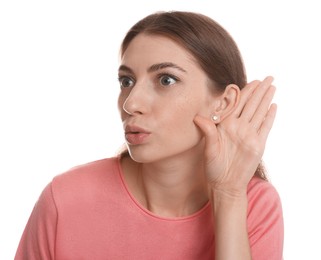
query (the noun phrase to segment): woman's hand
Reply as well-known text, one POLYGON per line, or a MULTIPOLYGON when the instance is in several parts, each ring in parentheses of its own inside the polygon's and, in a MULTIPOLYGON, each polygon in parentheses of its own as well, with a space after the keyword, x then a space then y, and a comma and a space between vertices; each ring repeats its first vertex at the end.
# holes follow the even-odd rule
POLYGON ((261 81, 254 81, 245 86, 241 91, 241 95, 238 103, 234 110, 220 121, 217 125, 212 120, 200 116, 196 116, 194 121, 204 134, 205 138, 205 167, 208 183, 213 189, 222 191, 230 196, 237 196, 246 192, 248 184, 261 160, 264 150, 267 138, 274 121, 277 109, 276 104, 271 104, 276 88, 272 85, 273 77, 268 77, 261 81))

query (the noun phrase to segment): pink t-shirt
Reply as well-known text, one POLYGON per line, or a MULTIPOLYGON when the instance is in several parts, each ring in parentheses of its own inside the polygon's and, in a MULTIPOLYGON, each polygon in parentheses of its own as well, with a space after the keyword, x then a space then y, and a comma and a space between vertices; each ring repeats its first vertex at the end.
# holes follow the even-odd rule
MULTIPOLYGON (((212 223, 211 207, 209 203, 198 212, 190 216, 178 218, 166 218, 155 215, 141 206, 130 193, 126 187, 118 158, 108 158, 76 167, 65 173, 57 176, 52 181, 44 190, 35 206, 24 231, 14 260, 45 260, 49 259, 66 260, 100 260, 113 259, 120 260, 131 259, 193 260, 214 259, 214 245, 215 241, 212 223)), ((266 260, 282 260, 283 238, 283 223, 281 203, 277 192, 270 183, 254 177, 248 187, 248 229, 253 259, 266 260)))

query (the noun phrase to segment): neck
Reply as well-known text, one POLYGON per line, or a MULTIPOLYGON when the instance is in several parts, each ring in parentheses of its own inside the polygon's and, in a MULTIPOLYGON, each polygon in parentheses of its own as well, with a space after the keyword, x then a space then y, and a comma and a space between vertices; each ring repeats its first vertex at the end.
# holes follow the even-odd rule
POLYGON ((127 165, 124 170, 126 180, 130 190, 139 202, 150 211, 160 216, 167 217, 179 217, 191 215, 201 209, 208 202, 208 196, 206 183, 204 174, 202 157, 193 155, 186 157, 186 153, 184 157, 178 158, 177 157, 157 162, 142 164, 137 163, 128 158, 127 165), (127 167, 127 175, 125 170, 127 167))

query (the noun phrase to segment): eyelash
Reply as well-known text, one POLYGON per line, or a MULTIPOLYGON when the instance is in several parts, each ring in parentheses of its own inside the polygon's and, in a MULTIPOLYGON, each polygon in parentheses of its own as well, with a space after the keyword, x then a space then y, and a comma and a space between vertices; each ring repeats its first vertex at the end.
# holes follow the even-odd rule
POLYGON ((159 74, 157 75, 158 83, 162 86, 167 87, 172 85, 180 81, 179 78, 176 77, 176 76, 166 73, 161 73, 163 74, 159 74), (173 79, 175 82, 168 85, 163 85, 161 82, 162 79, 164 78, 167 77, 173 79))
MULTIPOLYGON (((171 74, 167 73, 161 73, 157 75, 157 84, 161 85, 163 87, 167 87, 172 85, 175 84, 181 80, 177 77, 171 74), (161 80, 165 78, 166 77, 167 77, 175 81, 175 82, 168 84, 170 85, 165 85, 161 83, 161 80)), ((126 88, 131 87, 135 85, 135 81, 132 77, 126 76, 119 76, 118 79, 121 88, 126 88), (124 79, 132 82, 131 86, 124 87, 122 84, 124 79)))
POLYGON ((122 84, 124 79, 125 80, 126 78, 126 80, 134 82, 131 84, 134 85, 135 83, 135 79, 134 81, 131 77, 125 76, 119 76, 118 79, 119 83, 121 88, 127 88, 129 87, 124 87, 122 84))

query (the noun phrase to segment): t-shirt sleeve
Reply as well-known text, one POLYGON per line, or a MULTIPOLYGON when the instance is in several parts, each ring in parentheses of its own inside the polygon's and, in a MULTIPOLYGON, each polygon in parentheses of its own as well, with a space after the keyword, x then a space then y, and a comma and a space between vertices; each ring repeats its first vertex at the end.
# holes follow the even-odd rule
POLYGON ((248 230, 253 260, 279 260, 283 259, 283 249, 284 231, 282 207, 280 198, 278 193, 271 183, 261 180, 257 181, 249 188, 248 193, 249 202, 248 207, 248 230))
POLYGON ((21 238, 15 257, 15 260, 45 260, 54 259, 56 230, 57 220, 57 212, 52 193, 51 184, 46 186, 34 207, 21 238))

